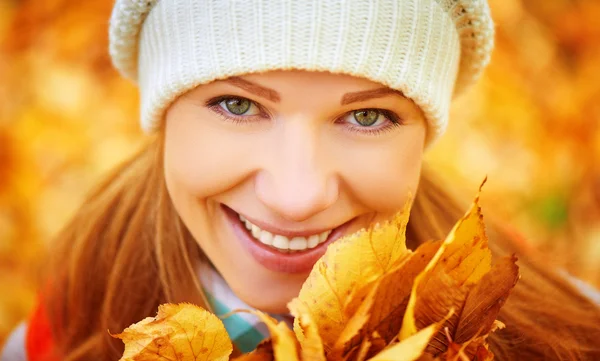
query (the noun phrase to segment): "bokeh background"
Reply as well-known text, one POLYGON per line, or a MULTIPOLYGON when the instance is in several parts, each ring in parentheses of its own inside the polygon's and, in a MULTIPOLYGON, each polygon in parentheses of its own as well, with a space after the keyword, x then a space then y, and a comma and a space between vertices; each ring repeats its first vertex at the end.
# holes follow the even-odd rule
MULTIPOLYGON (((454 183, 474 194, 484 175, 489 177, 483 196, 483 206, 491 209, 521 233, 526 244, 547 253, 549 267, 560 267, 593 285, 600 286, 600 89, 600 0, 489 0, 497 26, 497 44, 491 64, 481 82, 454 102, 449 132, 428 154, 429 162, 454 183)), ((28 315, 34 303, 40 265, 54 235, 74 213, 88 190, 110 169, 133 153, 145 141, 137 122, 138 109, 136 87, 121 78, 111 66, 107 51, 107 24, 113 0, 0 0, 0 346, 13 327, 28 315)))

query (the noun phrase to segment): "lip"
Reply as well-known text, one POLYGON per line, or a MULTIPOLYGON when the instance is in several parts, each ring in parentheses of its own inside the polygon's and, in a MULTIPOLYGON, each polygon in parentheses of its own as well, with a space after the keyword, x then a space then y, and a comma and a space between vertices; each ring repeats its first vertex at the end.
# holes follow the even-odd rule
MULTIPOLYGON (((321 243, 314 248, 304 251, 288 253, 281 253, 257 241, 252 236, 242 224, 240 220, 237 212, 222 204, 221 207, 235 234, 242 247, 259 263, 266 268, 276 272, 297 274, 309 272, 318 259, 325 253, 327 246, 341 237, 352 221, 351 220, 333 229, 325 242, 321 243)), ((275 231, 276 234, 287 235, 307 235, 306 231, 301 232, 275 231)), ((254 223, 253 219, 248 219, 250 222, 255 224, 261 228, 265 224, 260 222, 254 223)), ((266 231, 275 228, 266 226, 266 231)), ((315 234, 321 232, 316 232, 307 234, 315 234)))

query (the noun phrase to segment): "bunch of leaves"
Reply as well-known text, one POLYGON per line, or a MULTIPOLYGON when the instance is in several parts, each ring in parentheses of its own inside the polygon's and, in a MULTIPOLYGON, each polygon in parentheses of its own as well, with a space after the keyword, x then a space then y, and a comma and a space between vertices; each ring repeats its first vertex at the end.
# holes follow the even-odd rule
MULTIPOLYGON (((493 267, 482 215, 477 196, 470 210, 458 222, 444 241, 429 242, 412 251, 405 247, 405 234, 410 204, 392 219, 345 237, 331 244, 324 255, 314 266, 297 297, 287 305, 294 317, 293 333, 286 324, 258 311, 239 311, 255 313, 267 326, 272 336, 254 351, 236 358, 241 361, 258 360, 322 361, 329 360, 375 361, 446 360, 493 360, 487 341, 490 333, 504 325, 495 319, 519 277, 515 256, 499 259, 493 267)), ((156 318, 148 318, 115 335, 126 343, 122 361, 137 360, 228 360, 233 347, 219 318, 207 311, 190 304, 162 305, 156 318)))

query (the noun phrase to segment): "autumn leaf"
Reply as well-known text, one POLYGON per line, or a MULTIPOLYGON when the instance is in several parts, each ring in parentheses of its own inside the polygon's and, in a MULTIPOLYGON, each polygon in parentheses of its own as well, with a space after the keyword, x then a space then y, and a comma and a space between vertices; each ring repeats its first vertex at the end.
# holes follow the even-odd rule
MULTIPOLYGON (((374 299, 366 329, 369 334, 375 331, 388 342, 397 335, 401 327, 401 319, 406 309, 414 280, 417 275, 421 272, 436 253, 440 245, 440 242, 429 242, 422 245, 413 253, 408 258, 405 262, 381 277, 381 281, 374 295, 374 299)), ((346 312, 351 314, 355 311, 350 307, 346 312)))
MULTIPOLYGON (((412 253, 405 246, 405 231, 408 220, 411 200, 409 200, 402 211, 396 214, 392 220, 376 225, 340 239, 329 246, 324 256, 317 261, 304 284, 297 298, 307 306, 323 340, 324 349, 327 351, 332 348, 349 319, 344 310, 348 298, 353 291, 362 288, 377 278, 395 267, 412 253)), ((302 341, 303 335, 296 321, 294 327, 298 339, 302 341)))
POLYGON ((415 252, 404 258, 404 262, 380 277, 374 283, 365 286, 370 292, 363 298, 360 293, 350 295, 351 299, 344 311, 349 319, 344 329, 333 347, 332 353, 333 359, 344 357, 362 339, 367 335, 377 332, 387 344, 397 335, 400 329, 403 315, 407 305, 414 279, 425 267, 439 248, 440 242, 428 242, 419 247, 415 252))
MULTIPOLYGON (((356 352, 356 357, 353 358, 357 361, 363 361, 367 358, 371 348, 373 344, 370 339, 369 337, 364 337, 359 347, 355 348, 356 352)), ((352 357, 349 358, 352 359, 352 357)))
POLYGON ((181 304, 165 304, 160 306, 156 318, 149 317, 129 327, 119 334, 112 336, 123 340, 126 349, 120 361, 144 360, 148 361, 173 360, 199 361, 227 361, 232 351, 232 345, 224 326, 220 319, 204 309, 190 304, 183 303, 181 304))
MULTIPOLYGON (((454 308, 456 312, 454 318, 458 317, 470 286, 480 280, 491 267, 491 253, 487 246, 487 239, 481 211, 478 204, 479 196, 477 196, 471 208, 467 213, 454 227, 433 258, 426 267, 422 274, 418 275, 413 286, 407 310, 403 322, 400 339, 404 339, 415 333, 419 329, 443 319, 449 310, 454 308)), ((435 345, 443 351, 446 346, 442 341, 440 345, 435 345)), ((456 319, 450 319, 449 323, 456 324, 456 319)))
POLYGON ((377 292, 381 284, 381 279, 378 279, 370 289, 369 293, 363 298, 361 298, 361 302, 358 308, 352 316, 349 316, 349 319, 335 343, 327 355, 330 361, 335 361, 348 359, 350 354, 356 350, 363 342, 362 346, 368 348, 364 352, 368 351, 372 343, 365 336, 367 333, 366 326, 369 320, 377 292), (368 345, 363 344, 368 341, 368 345))
POLYGON ((392 346, 387 348, 368 361, 411 361, 418 360, 422 355, 431 338, 438 332, 439 326, 438 324, 433 324, 419 331, 413 335, 392 346))
POLYGON ((479 202, 477 195, 470 210, 456 225, 426 268, 415 280, 399 336, 402 341, 419 330, 433 323, 440 321, 449 310, 456 310, 455 314, 447 321, 442 329, 433 338, 426 351, 434 356, 454 351, 448 347, 471 342, 473 338, 479 337, 479 345, 486 348, 485 339, 491 330, 500 309, 518 279, 518 268, 515 264, 516 258, 512 257, 500 261, 491 272, 491 257, 479 202))
POLYGON ((259 317, 262 322, 266 325, 270 333, 273 352, 276 360, 282 360, 299 361, 299 357, 298 342, 293 333, 284 322, 279 322, 263 312, 247 310, 236 310, 233 312, 244 312, 251 313, 259 317))
POLYGON ((293 299, 288 306, 292 314, 298 322, 299 326, 302 331, 303 337, 300 342, 301 348, 301 357, 302 361, 325 361, 325 354, 322 341, 318 331, 317 326, 312 319, 310 311, 305 304, 297 299, 293 299))
POLYGON ((356 348, 356 356, 354 359, 351 354, 348 360, 363 361, 377 354, 383 350, 387 345, 384 339, 375 331, 371 336, 364 337, 361 344, 359 348, 356 348))
POLYGON ((466 300, 454 337, 454 342, 462 343, 476 336, 479 329, 487 330, 491 329, 501 308, 507 300, 509 293, 516 284, 519 278, 518 266, 515 263, 517 259, 514 255, 510 257, 502 258, 482 279, 470 292, 466 300))

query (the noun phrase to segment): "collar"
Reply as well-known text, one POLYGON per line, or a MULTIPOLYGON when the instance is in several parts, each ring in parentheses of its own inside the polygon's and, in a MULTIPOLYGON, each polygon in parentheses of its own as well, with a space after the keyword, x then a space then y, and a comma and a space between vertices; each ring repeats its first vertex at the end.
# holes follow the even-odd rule
MULTIPOLYGON (((225 318, 223 316, 237 309, 255 310, 237 297, 219 273, 209 263, 201 262, 199 269, 199 278, 213 312, 222 320, 231 340, 239 350, 245 353, 249 352, 255 349, 259 343, 270 336, 267 327, 255 315, 247 313, 234 313, 225 318)), ((289 315, 280 315, 270 314, 270 316, 280 321, 284 321, 292 330, 293 318, 289 315)))

